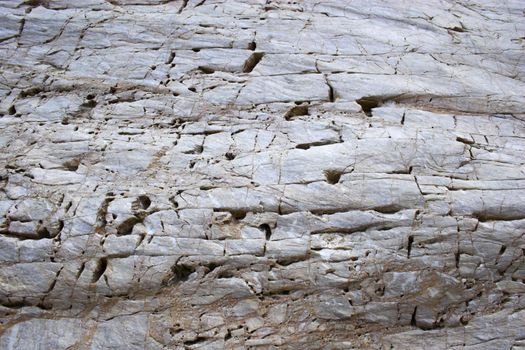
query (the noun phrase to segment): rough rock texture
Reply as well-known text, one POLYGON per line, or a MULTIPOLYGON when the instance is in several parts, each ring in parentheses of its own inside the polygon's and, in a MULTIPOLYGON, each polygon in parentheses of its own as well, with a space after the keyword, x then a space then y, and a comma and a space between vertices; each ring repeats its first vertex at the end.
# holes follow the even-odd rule
POLYGON ((525 3, 520 0, 317 1, 245 0, 0 0, 0 349, 352 349, 525 349, 525 3))

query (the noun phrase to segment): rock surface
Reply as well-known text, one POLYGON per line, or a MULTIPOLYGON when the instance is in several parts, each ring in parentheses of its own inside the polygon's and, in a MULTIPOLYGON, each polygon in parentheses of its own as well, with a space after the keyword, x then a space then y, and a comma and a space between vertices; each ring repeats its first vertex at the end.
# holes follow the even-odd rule
POLYGON ((0 349, 351 349, 525 349, 525 2, 518 0, 318 1, 234 0, 0 0, 0 349))

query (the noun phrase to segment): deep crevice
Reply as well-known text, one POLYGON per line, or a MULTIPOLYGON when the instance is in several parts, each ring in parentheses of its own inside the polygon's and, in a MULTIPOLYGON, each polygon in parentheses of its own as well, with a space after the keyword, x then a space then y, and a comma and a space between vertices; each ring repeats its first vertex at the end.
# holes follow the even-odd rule
POLYGON ((335 102, 336 98, 335 90, 334 89, 332 85, 327 80, 327 84, 329 88, 329 101, 331 102, 335 102))
POLYGON ((416 327, 417 327, 416 316, 417 310, 417 306, 416 306, 413 311, 411 318, 411 326, 416 327))
POLYGON ((410 235, 408 238, 407 251, 407 259, 411 259, 410 258, 412 247, 414 240, 414 236, 410 235))
POLYGON ((107 268, 107 262, 108 262, 106 257, 105 257, 98 259, 97 265, 93 273, 92 282, 93 283, 94 283, 98 282, 102 275, 103 275, 107 268))

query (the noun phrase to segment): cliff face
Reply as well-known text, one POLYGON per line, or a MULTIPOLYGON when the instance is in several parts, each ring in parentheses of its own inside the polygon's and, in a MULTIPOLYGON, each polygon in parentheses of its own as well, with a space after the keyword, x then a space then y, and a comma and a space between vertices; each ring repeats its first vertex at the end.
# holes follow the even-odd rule
POLYGON ((0 348, 5 349, 350 349, 525 349, 525 4, 521 1, 414 1, 112 0, 1 0, 0 13, 0 348))

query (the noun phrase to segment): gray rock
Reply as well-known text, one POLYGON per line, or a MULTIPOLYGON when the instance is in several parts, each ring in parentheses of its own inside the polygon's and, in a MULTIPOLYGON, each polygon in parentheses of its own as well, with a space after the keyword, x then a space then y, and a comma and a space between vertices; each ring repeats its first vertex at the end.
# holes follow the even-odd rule
POLYGON ((0 325, 0 349, 239 349, 250 348, 349 349, 474 349, 524 348, 525 270, 525 77, 523 1, 410 1, 288 1, 48 0, 44 1, 0 0, 0 325))
POLYGON ((349 318, 353 315, 354 312, 349 300, 343 297, 338 297, 334 296, 332 297, 324 297, 319 303, 317 307, 317 314, 319 318, 326 319, 330 319, 334 320, 349 318))
POLYGON ((47 348, 60 349, 66 349, 76 345, 80 345, 79 339, 85 334, 86 330, 82 325, 82 320, 72 318, 55 320, 34 318, 16 324, 0 336, 0 345, 2 349, 11 350, 23 348, 26 349, 37 349, 43 346, 47 348), (65 328, 69 332, 64 332, 65 328))

